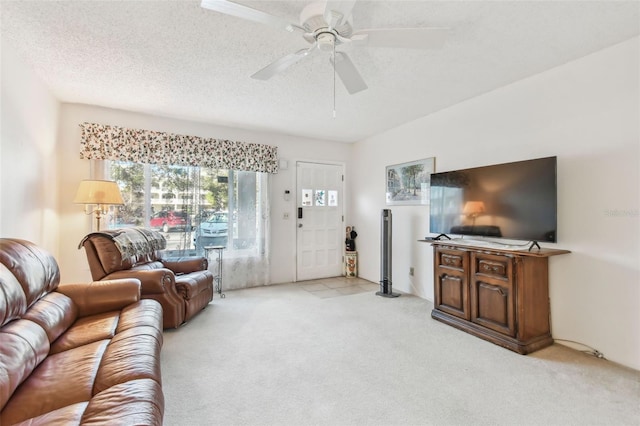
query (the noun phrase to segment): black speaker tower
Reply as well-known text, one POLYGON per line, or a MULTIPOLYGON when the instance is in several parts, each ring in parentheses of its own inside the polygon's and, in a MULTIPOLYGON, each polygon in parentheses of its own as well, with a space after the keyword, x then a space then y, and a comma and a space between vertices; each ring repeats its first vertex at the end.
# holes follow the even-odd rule
POLYGON ((380 281, 380 291, 376 292, 376 295, 384 297, 397 297, 401 294, 392 292, 392 214, 390 209, 383 209, 381 213, 381 258, 380 281))

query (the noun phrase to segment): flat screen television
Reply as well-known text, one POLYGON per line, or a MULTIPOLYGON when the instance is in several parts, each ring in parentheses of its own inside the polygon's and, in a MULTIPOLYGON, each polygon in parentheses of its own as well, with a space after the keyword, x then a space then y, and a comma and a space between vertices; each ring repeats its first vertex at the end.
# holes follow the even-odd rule
POLYGON ((431 174, 430 189, 430 232, 435 234, 456 235, 468 235, 542 242, 556 242, 557 222, 557 157, 542 158, 431 174))

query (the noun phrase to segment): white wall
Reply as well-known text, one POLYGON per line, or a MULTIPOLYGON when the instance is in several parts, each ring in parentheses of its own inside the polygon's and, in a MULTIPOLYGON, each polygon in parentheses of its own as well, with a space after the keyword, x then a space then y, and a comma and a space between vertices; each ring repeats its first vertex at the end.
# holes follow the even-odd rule
POLYGON ((84 214, 83 207, 72 203, 79 182, 90 177, 90 160, 79 160, 80 138, 79 123, 90 122, 175 133, 267 144, 277 146, 279 158, 288 160, 289 168, 271 176, 271 283, 291 282, 295 277, 295 160, 308 160, 347 163, 351 147, 345 144, 230 128, 104 108, 77 104, 63 104, 61 108, 58 156, 60 167, 59 179, 60 215, 60 231, 63 238, 58 259, 67 280, 82 281, 91 279, 84 250, 77 250, 78 243, 91 229, 91 219, 84 214), (285 188, 292 191, 291 201, 285 201, 283 195, 285 188), (283 220, 283 212, 289 212, 289 220, 283 220))
MULTIPOLYGON (((384 208, 384 166, 432 156, 436 157, 436 171, 443 171, 554 155, 558 157, 558 244, 546 246, 572 250, 571 254, 550 258, 550 287, 552 318, 552 333, 555 338, 574 340, 596 348, 612 360, 640 370, 640 259, 639 188, 640 176, 639 39, 635 38, 623 43, 420 119, 356 144, 353 153, 352 183, 354 188, 353 221, 358 228, 360 275, 372 281, 379 281, 379 211, 384 208)), ((393 289, 410 292, 433 301, 433 272, 431 246, 416 241, 428 234, 428 207, 393 207, 393 289), (413 279, 408 274, 410 265, 417 269, 413 279)))
POLYGON ((58 171, 56 165, 56 142, 59 105, 57 101, 40 79, 25 66, 10 47, 2 43, 1 89, 0 142, 0 237, 20 238, 35 242, 55 255, 58 248, 57 194, 55 185, 50 184, 56 181, 58 171))

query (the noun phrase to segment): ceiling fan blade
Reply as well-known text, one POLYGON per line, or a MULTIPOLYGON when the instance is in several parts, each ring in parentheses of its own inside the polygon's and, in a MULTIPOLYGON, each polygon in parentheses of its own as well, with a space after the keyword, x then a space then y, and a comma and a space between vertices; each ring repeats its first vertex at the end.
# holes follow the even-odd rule
POLYGON ((279 17, 227 0, 202 0, 201 7, 207 9, 244 19, 292 32, 296 30, 306 31, 302 27, 291 23, 279 17))
POLYGON ((449 28, 404 28, 402 29, 369 29, 356 31, 353 36, 359 36, 366 35, 368 39, 364 42, 369 46, 374 47, 389 47, 400 48, 423 49, 434 49, 442 47, 449 33, 449 28))
POLYGON ((356 0, 327 0, 324 15, 325 20, 329 27, 330 28, 335 28, 347 21, 355 4, 356 0))
POLYGON ((317 50, 315 45, 308 49, 302 49, 294 53, 285 56, 275 61, 252 75, 251 78, 261 80, 267 80, 291 66, 317 50))
POLYGON ((335 52, 335 70, 349 93, 354 94, 364 90, 368 88, 355 66, 347 54, 343 52, 335 52))

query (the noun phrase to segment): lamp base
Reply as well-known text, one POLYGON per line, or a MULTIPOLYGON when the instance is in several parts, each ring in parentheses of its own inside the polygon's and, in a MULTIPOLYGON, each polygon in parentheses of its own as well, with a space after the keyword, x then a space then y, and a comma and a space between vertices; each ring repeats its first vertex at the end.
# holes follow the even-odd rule
POLYGON ((99 233, 100 229, 100 226, 102 214, 102 206, 98 206, 99 207, 95 210, 96 216, 97 230, 99 233))

